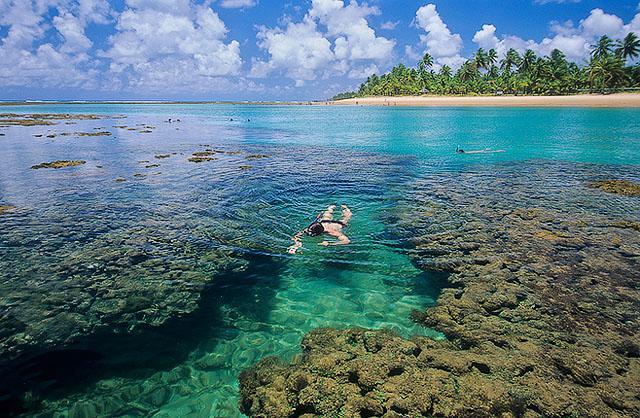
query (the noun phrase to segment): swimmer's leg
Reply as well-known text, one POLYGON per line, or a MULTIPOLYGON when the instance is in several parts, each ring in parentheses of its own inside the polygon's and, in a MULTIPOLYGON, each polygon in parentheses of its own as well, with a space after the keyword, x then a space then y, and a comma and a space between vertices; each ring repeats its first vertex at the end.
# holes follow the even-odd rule
POLYGON ((352 217, 352 213, 350 209, 345 205, 343 205, 341 206, 342 210, 342 218, 341 222, 346 226, 350 221, 352 217))
POLYGON ((324 220, 333 220, 333 214, 336 207, 336 205, 330 205, 324 213, 322 214, 321 219, 324 220))

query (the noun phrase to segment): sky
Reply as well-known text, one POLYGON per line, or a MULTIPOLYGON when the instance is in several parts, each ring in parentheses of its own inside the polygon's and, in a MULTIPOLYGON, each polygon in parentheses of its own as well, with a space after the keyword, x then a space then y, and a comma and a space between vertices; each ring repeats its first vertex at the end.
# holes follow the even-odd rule
POLYGON ((640 5, 637 0, 358 0, 58 0, 0 0, 0 100, 322 100, 342 91, 355 90, 371 73, 381 74, 400 62, 413 67, 426 51, 434 57, 436 68, 445 65, 457 68, 480 47, 496 49, 501 57, 510 47, 521 51, 532 49, 543 56, 555 48, 563 50, 570 60, 583 64, 587 61, 590 46, 604 33, 619 40, 632 30, 640 35, 640 5))

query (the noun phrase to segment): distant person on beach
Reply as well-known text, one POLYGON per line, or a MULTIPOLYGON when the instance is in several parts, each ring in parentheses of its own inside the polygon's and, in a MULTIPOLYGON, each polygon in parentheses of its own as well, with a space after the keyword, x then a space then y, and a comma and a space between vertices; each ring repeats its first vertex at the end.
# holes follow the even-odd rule
POLYGON ((294 243, 288 250, 288 254, 295 254, 303 245, 301 240, 304 235, 315 236, 319 236, 323 234, 327 234, 337 239, 337 241, 331 242, 325 240, 319 244, 323 246, 342 245, 346 245, 350 243, 349 238, 343 233, 343 229, 347 226, 352 217, 352 211, 345 205, 341 205, 342 213, 342 219, 339 221, 333 219, 333 215, 336 205, 330 205, 325 212, 321 213, 309 226, 292 237, 294 243))

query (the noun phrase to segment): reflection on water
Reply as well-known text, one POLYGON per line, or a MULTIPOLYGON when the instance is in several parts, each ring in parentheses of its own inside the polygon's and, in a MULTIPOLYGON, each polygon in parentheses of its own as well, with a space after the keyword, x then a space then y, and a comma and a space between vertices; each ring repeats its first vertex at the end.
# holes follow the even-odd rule
POLYGON ((418 178, 475 164, 485 165, 533 157, 638 164, 640 155, 619 154, 599 133, 606 120, 611 137, 630 145, 639 138, 625 122, 628 112, 500 110, 337 109, 221 106, 86 106, 38 111, 126 114, 126 119, 78 121, 71 125, 0 128, 7 135, 0 139, 0 205, 13 205, 16 209, 0 216, 0 347, 8 360, 3 363, 0 401, 5 409, 34 415, 237 416, 237 376, 241 369, 268 355, 290 357, 298 353, 302 334, 318 326, 391 328, 404 335, 425 334, 440 338, 435 332, 418 327, 409 318, 411 311, 433 303, 445 278, 418 270, 406 256, 407 238, 396 229, 398 205, 418 178), (355 216, 346 231, 353 243, 346 247, 318 247, 321 238, 307 238, 298 256, 286 255, 291 237, 329 204, 349 204, 355 216), (81 167, 57 170, 30 170, 31 165, 59 159, 81 159, 88 162, 81 167), (506 149, 504 153, 461 157, 452 152, 457 144, 467 149, 506 149), (107 137, 59 136, 64 132, 90 132, 98 129, 113 132, 107 137), (210 152, 216 160, 197 163, 188 161, 194 152, 210 152), (147 134, 114 126, 153 126, 147 134), (163 121, 178 112, 183 122, 170 124, 163 121))

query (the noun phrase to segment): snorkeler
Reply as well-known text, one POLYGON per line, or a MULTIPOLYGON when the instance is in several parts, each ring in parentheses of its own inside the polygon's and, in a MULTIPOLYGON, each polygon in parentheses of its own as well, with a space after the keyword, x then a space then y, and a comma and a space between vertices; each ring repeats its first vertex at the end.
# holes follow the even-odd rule
POLYGON ((295 254, 302 246, 301 238, 305 235, 314 236, 319 236, 325 233, 338 239, 334 242, 324 241, 319 244, 323 246, 340 245, 346 245, 350 243, 349 238, 343 233, 343 229, 347 226, 352 217, 352 212, 346 205, 342 205, 342 219, 339 221, 333 219, 333 212, 337 205, 330 205, 324 213, 319 214, 315 221, 311 223, 308 227, 296 234, 292 239, 294 243, 288 250, 289 254, 295 254))

